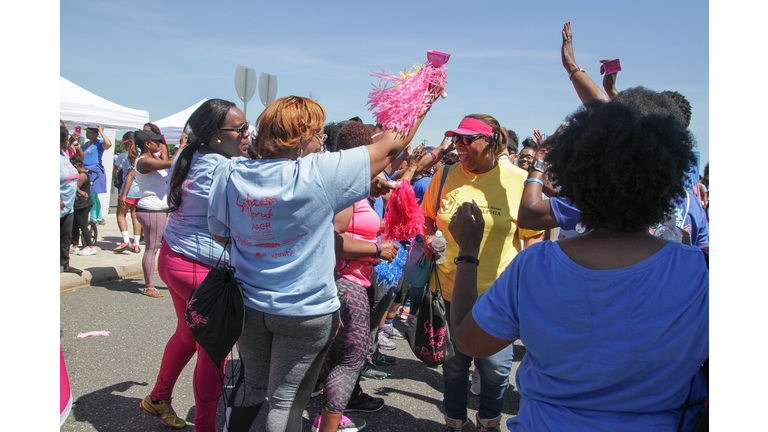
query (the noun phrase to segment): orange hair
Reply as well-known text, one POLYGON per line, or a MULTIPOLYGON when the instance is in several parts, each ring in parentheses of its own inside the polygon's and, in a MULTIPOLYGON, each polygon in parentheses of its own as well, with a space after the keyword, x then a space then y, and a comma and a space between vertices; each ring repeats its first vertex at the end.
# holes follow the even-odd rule
POLYGON ((252 143, 257 153, 266 159, 273 154, 296 147, 300 142, 311 138, 312 134, 323 129, 326 114, 324 108, 312 99, 295 96, 290 96, 278 99, 271 104, 261 113, 256 123, 256 136, 252 143))

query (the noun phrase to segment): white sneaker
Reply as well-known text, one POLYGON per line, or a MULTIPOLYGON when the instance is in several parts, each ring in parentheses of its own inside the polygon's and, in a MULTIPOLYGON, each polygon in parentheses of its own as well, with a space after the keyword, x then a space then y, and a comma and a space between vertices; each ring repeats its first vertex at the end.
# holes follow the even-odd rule
POLYGON ((86 247, 81 250, 76 254, 82 256, 94 255, 97 253, 96 249, 92 246, 90 247, 86 247))
POLYGON ((470 377, 471 383, 470 392, 474 395, 479 395, 481 391, 481 384, 480 375, 478 371, 476 365, 473 370, 470 371, 470 377))
POLYGON ((75 245, 70 245, 69 252, 71 254, 78 254, 79 250, 79 248, 74 246, 75 245))

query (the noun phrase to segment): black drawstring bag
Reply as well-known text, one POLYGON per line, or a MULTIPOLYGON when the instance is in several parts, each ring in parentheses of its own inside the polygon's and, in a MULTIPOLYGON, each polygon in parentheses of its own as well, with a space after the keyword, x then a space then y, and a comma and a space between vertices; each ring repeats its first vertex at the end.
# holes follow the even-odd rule
MULTIPOLYGON (((185 320, 192 334, 194 340, 199 344, 214 363, 219 367, 232 349, 242 333, 244 326, 244 304, 242 287, 235 277, 235 268, 227 264, 219 265, 230 241, 228 240, 216 265, 207 275, 200 285, 191 292, 186 309, 185 320)), ((229 206, 227 193, 225 225, 229 229, 229 206)))
POLYGON ((218 366, 223 362, 241 335, 244 324, 244 307, 242 287, 235 278, 235 268, 225 264, 212 269, 200 285, 192 291, 189 298, 185 316, 185 320, 195 341, 199 344, 214 363, 218 366))
POLYGON ((406 338, 413 352, 422 362, 431 367, 442 365, 454 357, 455 353, 452 337, 447 317, 436 266, 433 263, 431 271, 436 283, 437 289, 433 292, 427 289, 425 300, 420 305, 415 322, 406 330, 406 338))

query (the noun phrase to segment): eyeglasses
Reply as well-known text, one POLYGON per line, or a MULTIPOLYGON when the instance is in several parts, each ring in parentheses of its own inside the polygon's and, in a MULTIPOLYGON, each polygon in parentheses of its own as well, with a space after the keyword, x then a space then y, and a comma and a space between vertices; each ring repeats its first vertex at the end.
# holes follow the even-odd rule
POLYGON ((473 135, 455 135, 451 138, 454 145, 458 145, 462 144, 467 146, 471 144, 479 138, 485 138, 485 136, 480 134, 473 135))
POLYGON ((325 142, 328 136, 327 134, 321 133, 316 133, 313 135, 317 135, 319 139, 321 144, 325 142))
POLYGON ((244 124, 237 128, 220 128, 217 130, 224 131, 234 131, 238 132, 240 136, 244 137, 248 137, 249 125, 250 127, 249 122, 244 123, 244 124))
POLYGON ((520 155, 519 154, 518 159, 524 160, 528 160, 528 159, 532 160, 534 159, 534 155, 527 154, 529 155, 520 155))

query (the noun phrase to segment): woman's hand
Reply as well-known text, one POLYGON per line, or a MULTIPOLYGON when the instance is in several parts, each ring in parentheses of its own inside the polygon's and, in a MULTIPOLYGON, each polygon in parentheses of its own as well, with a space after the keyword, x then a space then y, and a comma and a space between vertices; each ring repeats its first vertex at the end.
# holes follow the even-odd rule
POLYGON ((459 247, 459 256, 463 255, 478 256, 480 249, 480 245, 484 236, 484 220, 481 211, 474 201, 472 203, 464 202, 457 210, 452 217, 449 225, 449 229, 456 243, 459 247))
POLYGON ((375 198, 389 193, 395 189, 396 185, 395 181, 388 181, 384 178, 377 176, 371 181, 370 192, 369 196, 375 198))
POLYGON ((122 207, 124 207, 126 204, 126 196, 122 196, 122 195, 118 197, 119 206, 122 207))
POLYGON ((376 242, 381 248, 381 253, 379 258, 387 262, 392 262, 395 258, 401 245, 395 242, 388 241, 386 242, 376 242))
POLYGON ((566 22, 562 31, 562 35, 563 41, 561 49, 561 57, 562 63, 567 72, 569 73, 578 67, 575 60, 572 43, 572 35, 570 26, 570 22, 566 22))
POLYGON ((78 189, 76 193, 77 195, 78 196, 83 199, 87 199, 89 195, 83 191, 79 189, 78 189))
POLYGON ((542 134, 541 134, 540 130, 534 130, 534 139, 538 147, 542 146, 542 145, 544 141, 542 134))
POLYGON ((65 206, 64 202, 62 202, 64 201, 60 199, 60 210, 63 210, 65 206))

